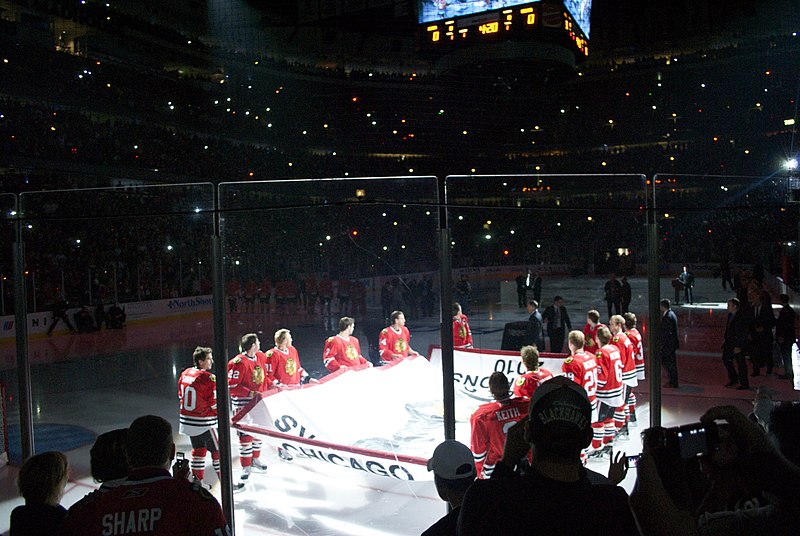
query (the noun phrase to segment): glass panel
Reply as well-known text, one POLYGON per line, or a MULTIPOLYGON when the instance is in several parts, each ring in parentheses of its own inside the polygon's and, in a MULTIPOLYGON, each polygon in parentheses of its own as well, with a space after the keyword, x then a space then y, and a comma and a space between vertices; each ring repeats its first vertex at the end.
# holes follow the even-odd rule
MULTIPOLYGON (((786 294, 792 307, 797 303, 798 260, 798 215, 794 183, 785 177, 750 177, 675 175, 655 176, 661 274, 661 296, 671 300, 677 317, 680 348, 677 355, 680 392, 690 391, 708 407, 719 404, 718 398, 731 398, 730 402, 747 413, 752 411, 753 393, 749 390, 734 391, 736 386, 768 387, 777 401, 795 399, 788 381, 778 379, 768 373, 785 374, 781 352, 788 352, 790 342, 783 337, 778 345, 773 344, 772 326, 781 311, 779 295, 786 294), (728 320, 727 301, 732 298, 740 300, 739 315, 745 322, 732 331, 741 332, 741 340, 725 352, 733 360, 730 372, 720 361, 728 320), (758 370, 760 376, 750 376, 758 370)), ((665 392, 665 420, 681 415, 686 423, 687 413, 676 397, 667 397, 665 392)), ((698 412, 691 412, 688 420, 698 412)))
MULTIPOLYGON (((520 346, 537 343, 547 370, 558 375, 568 348, 565 334, 571 329, 584 330, 589 310, 597 310, 602 324, 608 324, 610 315, 629 310, 637 315, 642 333, 649 327, 647 265, 646 194, 644 177, 637 175, 516 175, 512 176, 451 176, 447 178, 448 221, 452 240, 454 298, 461 303, 471 325, 475 348, 481 349, 482 368, 477 371, 475 354, 456 356, 457 438, 470 444, 468 418, 479 404, 492 401, 487 378, 492 371, 503 371, 513 388, 526 369, 520 362, 520 346), (533 309, 526 306, 529 300, 536 300, 541 320, 531 323, 533 309), (565 309, 554 307, 556 298, 561 298, 565 309)), ((639 418, 647 422, 648 385, 639 385, 637 393, 642 409, 639 418)), ((494 462, 489 456, 486 469, 490 469, 494 462)), ((607 470, 598 463, 599 472, 607 470)))
POLYGON ((16 361, 14 303, 14 272, 15 222, 17 207, 17 197, 12 194, 0 194, 0 249, 0 308, 0 350, 2 357, 0 372, 0 383, 3 393, 3 406, 6 410, 0 432, 0 459, 8 454, 8 429, 19 430, 19 413, 12 403, 17 398, 13 396, 16 391, 17 380, 16 369, 16 361))
MULTIPOLYGON (((161 415, 172 422, 179 450, 189 451, 188 437, 178 435, 176 394, 177 374, 192 363, 192 352, 197 345, 212 346, 210 283, 210 238, 213 232, 213 187, 209 184, 180 184, 165 186, 131 186, 119 188, 24 193, 20 196, 28 296, 28 336, 36 451, 54 449, 68 451, 74 478, 90 485, 88 450, 94 440, 94 435, 127 425, 136 417, 149 414, 161 415)), ((65 501, 67 505, 87 491, 79 486, 65 501)))
MULTIPOLYGON (((424 359, 380 366, 403 348, 390 344, 393 351, 381 356, 378 342, 393 310, 403 311, 411 337, 410 348, 426 355, 439 341, 438 278, 438 185, 435 177, 367 178, 221 183, 219 190, 225 268, 228 360, 237 355, 239 342, 244 334, 255 332, 279 382, 291 385, 298 380, 297 363, 275 348, 278 329, 289 329, 302 366, 320 386, 266 393, 263 403, 248 412, 241 422, 254 428, 263 442, 261 458, 269 464, 269 488, 275 493, 271 504, 291 504, 306 533, 323 533, 336 527, 369 525, 371 530, 395 531, 394 513, 411 507, 417 513, 407 530, 421 532, 445 512, 440 501, 419 501, 414 497, 436 497, 424 463, 406 463, 403 457, 428 458, 444 435, 441 417, 441 379, 424 359), (360 354, 374 366, 370 370, 330 372, 339 365, 360 367, 352 337, 360 342, 360 354), (354 333, 340 335, 340 317, 355 318, 354 333), (376 505, 387 491, 393 495, 390 511, 376 505), (326 357, 338 356, 325 367, 323 353, 327 344, 336 349, 326 357), (293 459, 292 465, 278 462, 278 448, 293 459), (269 436, 275 432, 286 433, 289 438, 269 436), (303 442, 296 438, 311 439, 319 443, 303 442)), ((284 521, 255 508, 240 508, 236 520, 279 530, 284 521)), ((241 460, 234 433, 234 479, 239 480, 241 460)), ((260 486, 259 475, 251 475, 247 485, 260 486)), ((242 371, 242 378, 258 377, 242 371)), ((244 395, 231 392, 234 399, 244 395)))

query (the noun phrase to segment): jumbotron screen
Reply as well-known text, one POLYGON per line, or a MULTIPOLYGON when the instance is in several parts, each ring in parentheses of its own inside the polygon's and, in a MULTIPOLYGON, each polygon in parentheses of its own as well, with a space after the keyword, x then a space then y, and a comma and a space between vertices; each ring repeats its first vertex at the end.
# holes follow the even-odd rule
MULTIPOLYGON (((501 10, 523 5, 540 3, 541 0, 534 1, 528 0, 417 0, 418 23, 424 24, 497 10, 501 10)), ((592 0, 565 0, 563 4, 588 40, 590 36, 590 19, 592 0)))

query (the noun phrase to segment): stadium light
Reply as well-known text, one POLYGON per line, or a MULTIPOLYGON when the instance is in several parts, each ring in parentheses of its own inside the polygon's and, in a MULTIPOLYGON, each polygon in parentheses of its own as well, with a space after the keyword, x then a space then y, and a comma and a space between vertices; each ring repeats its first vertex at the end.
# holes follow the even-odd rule
POLYGON ((787 170, 796 170, 798 167, 798 161, 796 157, 794 157, 787 160, 785 165, 787 170))

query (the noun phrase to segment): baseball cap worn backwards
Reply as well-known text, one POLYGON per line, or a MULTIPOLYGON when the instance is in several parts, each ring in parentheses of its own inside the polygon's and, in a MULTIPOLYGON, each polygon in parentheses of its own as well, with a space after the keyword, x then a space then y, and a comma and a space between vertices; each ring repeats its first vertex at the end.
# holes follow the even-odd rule
POLYGON ((592 409, 585 390, 573 381, 563 376, 557 376, 539 385, 531 400, 529 416, 532 426, 541 427, 559 426, 569 428, 573 427, 584 433, 591 433, 591 417, 592 409))
POLYGON ((427 469, 442 478, 450 480, 456 480, 466 478, 476 478, 476 473, 473 455, 469 448, 457 441, 453 440, 446 440, 437 446, 427 464, 427 469))

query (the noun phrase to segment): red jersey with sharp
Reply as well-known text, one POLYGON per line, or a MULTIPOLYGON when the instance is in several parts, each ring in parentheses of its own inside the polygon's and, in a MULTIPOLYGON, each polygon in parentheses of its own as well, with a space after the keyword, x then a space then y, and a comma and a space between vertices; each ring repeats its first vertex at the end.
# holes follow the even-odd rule
POLYGON ((406 358, 410 352, 410 334, 408 329, 404 326, 399 327, 399 332, 390 326, 380 331, 379 338, 379 346, 380 356, 383 361, 390 361, 396 358, 392 354, 398 354, 406 358))
POLYGON ((453 330, 454 348, 471 348, 473 345, 473 340, 467 316, 463 314, 453 316, 453 330))
POLYGON ((552 378, 553 374, 545 368, 539 368, 538 370, 528 372, 518 377, 514 384, 513 391, 514 396, 519 398, 524 397, 530 398, 538 387, 544 382, 552 378))
POLYGON ((612 344, 607 344, 599 349, 595 352, 598 368, 598 380, 597 397, 599 401, 611 407, 615 408, 624 404, 624 391, 622 381, 622 371, 623 367, 620 354, 618 348, 612 344))
POLYGON ((62 532, 69 536, 140 534, 159 536, 228 536, 230 532, 219 504, 213 496, 201 486, 185 480, 173 478, 167 470, 160 468, 140 468, 132 471, 129 477, 114 486, 104 486, 84 497, 69 509, 62 532))
POLYGON ((273 360, 274 371, 274 375, 277 382, 286 385, 299 385, 301 378, 307 375, 306 371, 302 368, 296 348, 290 345, 285 352, 277 347, 269 350, 266 355, 273 360))
POLYGON ((367 360, 361 355, 360 345, 358 339, 352 335, 347 338, 337 335, 327 339, 324 347, 323 356, 323 362, 325 366, 329 371, 334 372, 342 366, 352 367, 361 364, 366 364, 367 360))
POLYGON ((193 436, 201 435, 206 431, 217 426, 217 413, 216 382, 215 375, 209 371, 191 367, 182 372, 178 381, 178 394, 180 402, 179 419, 179 432, 184 435, 193 436))
POLYGON ((478 478, 489 478, 495 466, 502 457, 507 432, 510 427, 527 416, 529 408, 530 400, 523 398, 511 398, 481 405, 470 418, 471 430, 471 448, 475 461, 478 478))

